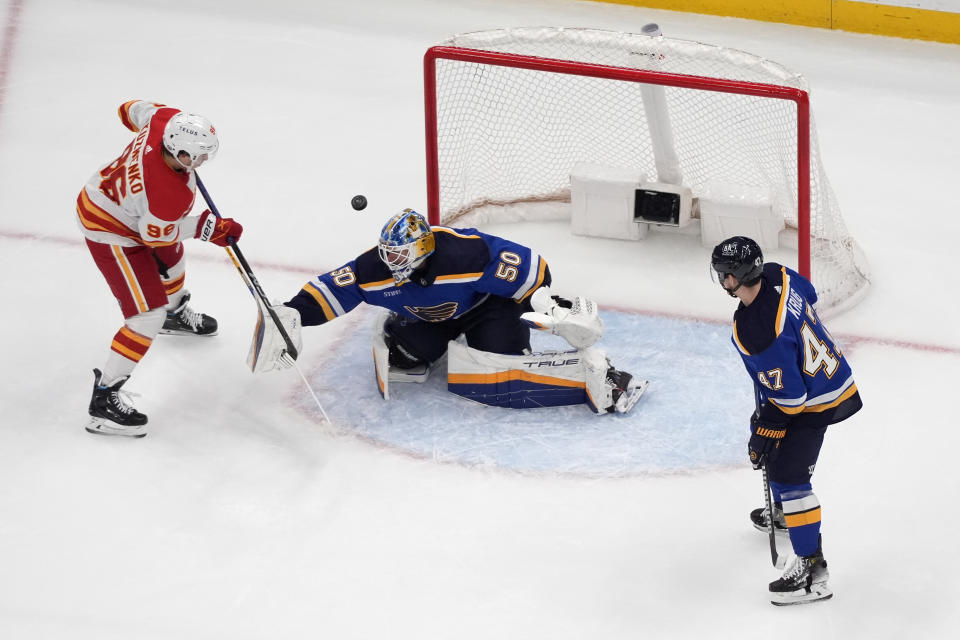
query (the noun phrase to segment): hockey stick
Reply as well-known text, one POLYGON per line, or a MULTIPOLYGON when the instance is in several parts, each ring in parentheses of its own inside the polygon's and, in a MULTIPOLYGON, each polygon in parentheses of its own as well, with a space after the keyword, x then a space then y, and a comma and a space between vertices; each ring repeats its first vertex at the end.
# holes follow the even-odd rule
MULTIPOLYGON (((764 490, 765 505, 769 519, 768 533, 772 565, 776 568, 781 569, 785 563, 785 558, 779 556, 777 549, 775 531, 775 517, 768 474, 765 457, 761 459, 761 467, 764 490)), ((756 407, 758 413, 761 407, 761 398, 759 389, 754 382, 755 399, 756 407)))
POLYGON ((772 564, 775 568, 782 569, 785 563, 783 557, 779 556, 777 549, 775 536, 774 519, 775 518, 771 496, 771 492, 766 465, 765 461, 761 467, 764 488, 765 504, 769 518, 769 524, 768 533, 771 557, 772 564))
MULTIPOLYGON (((288 354, 294 359, 298 356, 298 352, 276 313, 271 307, 270 303, 252 270, 233 238, 227 238, 228 245, 225 249, 244 280, 252 296, 261 302, 276 326, 287 347, 288 354)), ((194 170, 197 186, 210 210, 218 219, 223 219, 199 176, 194 170)))
MULTIPOLYGON (((225 249, 260 308, 266 310, 278 330, 286 345, 288 354, 292 357, 292 365, 297 371, 311 395, 325 420, 329 423, 332 423, 305 376, 295 361, 299 354, 290 337, 270 303, 247 261, 233 238, 228 238, 228 245, 225 249)), ((194 171, 197 186, 210 210, 218 219, 223 219, 221 215, 196 171, 194 171)))

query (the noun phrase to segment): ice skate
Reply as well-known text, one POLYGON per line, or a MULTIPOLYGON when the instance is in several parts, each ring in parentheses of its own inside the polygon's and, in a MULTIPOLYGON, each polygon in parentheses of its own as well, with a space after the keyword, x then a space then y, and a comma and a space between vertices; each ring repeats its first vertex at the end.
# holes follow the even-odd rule
POLYGON ((390 366, 389 371, 389 381, 401 383, 423 383, 427 381, 433 369, 432 366, 426 363, 421 363, 409 368, 402 368, 390 366))
MULTIPOLYGON (((754 527, 759 531, 766 533, 769 531, 769 519, 767 511, 765 507, 760 507, 750 512, 750 519, 754 527)), ((783 511, 775 505, 774 510, 776 517, 774 525, 774 531, 776 535, 789 536, 789 531, 785 522, 783 511)))
POLYGON ((792 563, 780 578, 769 585, 771 596, 771 603, 778 606, 800 604, 829 599, 833 594, 827 584, 829 577, 827 565, 819 544, 816 552, 808 556, 795 556, 792 563))
POLYGON ((146 435, 147 416, 137 411, 128 401, 126 393, 121 391, 121 387, 129 377, 122 378, 111 386, 101 385, 102 375, 100 369, 94 369, 95 380, 89 410, 91 418, 86 428, 88 432, 96 434, 134 437, 138 438, 146 435))
POLYGON ((210 336, 216 335, 218 327, 217 321, 213 317, 193 311, 188 305, 191 294, 187 293, 182 296, 180 304, 172 311, 168 311, 166 319, 159 333, 163 334, 174 335, 210 336))
POLYGON ((607 412, 627 413, 637 402, 645 391, 649 383, 645 380, 639 380, 629 373, 617 370, 611 365, 606 374, 605 384, 611 392, 613 404, 607 408, 607 412))

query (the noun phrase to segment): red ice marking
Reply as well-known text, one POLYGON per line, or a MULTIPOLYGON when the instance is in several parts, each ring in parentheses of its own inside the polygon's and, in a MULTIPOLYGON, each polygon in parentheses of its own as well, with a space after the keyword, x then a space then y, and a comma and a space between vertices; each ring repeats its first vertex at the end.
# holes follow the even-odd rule
MULTIPOLYGON (((861 345, 891 347, 915 351, 960 356, 960 347, 925 343, 891 338, 845 334, 835 334, 845 348, 853 349, 861 345)), ((722 318, 620 306, 602 305, 605 310, 715 325, 728 325, 731 321, 727 315, 722 318)), ((85 248, 82 237, 74 238, 0 229, 0 239, 41 243, 79 248, 85 248)), ((327 267, 314 268, 271 262, 251 262, 251 266, 258 270, 265 270, 304 275, 310 277, 329 271, 327 267)), ((225 256, 198 252, 192 252, 189 260, 209 263, 229 261, 225 256)))
POLYGON ((9 76, 14 48, 19 30, 22 8, 25 0, 10 0, 4 24, 2 47, 0 47, 0 121, 1 123, 5 104, 5 96, 9 81, 9 76))
MULTIPOLYGON (((845 349, 853 349, 861 345, 884 346, 933 353, 940 353, 950 355, 960 355, 960 347, 932 344, 878 337, 838 333, 834 334, 845 349)), ((689 314, 675 313, 618 306, 602 305, 602 309, 672 319, 716 325, 730 325, 732 321, 728 318, 721 319, 689 314)))
MULTIPOLYGON (((0 239, 23 241, 48 244, 85 249, 84 237, 67 237, 28 232, 0 230, 0 239)), ((327 270, 315 270, 311 268, 278 263, 251 261, 251 266, 258 270, 269 270, 303 275, 311 278, 327 270)), ((189 257, 191 262, 204 262, 211 263, 230 262, 229 258, 223 253, 213 252, 213 254, 194 251, 189 257)), ((71 215, 68 211, 67 216, 71 215)))

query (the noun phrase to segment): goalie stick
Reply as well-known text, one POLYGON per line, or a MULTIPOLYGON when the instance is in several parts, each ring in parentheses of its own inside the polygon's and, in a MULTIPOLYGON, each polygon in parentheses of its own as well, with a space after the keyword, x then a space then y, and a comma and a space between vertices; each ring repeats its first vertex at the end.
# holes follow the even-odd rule
MULTIPOLYGON (((257 303, 258 309, 261 314, 266 310, 284 341, 293 364, 307 388, 326 422, 331 423, 330 419, 305 376, 295 362, 299 354, 290 337, 270 303, 247 261, 233 238, 228 238, 228 245, 225 249, 257 303)), ((219 220, 223 218, 209 194, 198 173, 194 171, 197 186, 210 210, 219 220)))

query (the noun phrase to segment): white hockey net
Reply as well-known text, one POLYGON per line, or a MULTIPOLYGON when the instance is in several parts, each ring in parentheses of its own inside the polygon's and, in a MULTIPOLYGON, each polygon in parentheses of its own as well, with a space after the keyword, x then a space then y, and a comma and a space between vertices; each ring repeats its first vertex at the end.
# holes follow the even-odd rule
POLYGON ((476 221, 469 214, 493 206, 538 201, 569 201, 570 170, 580 162, 636 169, 653 181, 675 182, 680 176, 695 198, 709 197, 717 185, 731 185, 768 194, 773 210, 800 233, 798 265, 810 264, 810 277, 818 288, 821 311, 834 311, 854 305, 866 290, 869 277, 866 262, 846 228, 820 160, 812 118, 809 123, 809 150, 797 140, 805 124, 796 102, 764 92, 766 86, 807 94, 806 80, 778 64, 744 52, 688 41, 609 31, 560 28, 518 28, 458 35, 430 50, 425 58, 429 193, 431 219, 442 224, 463 224, 476 221), (642 92, 655 85, 662 85, 675 164, 665 167, 661 154, 655 155, 642 92), (641 82, 621 70, 647 71, 641 82), (693 79, 695 88, 674 86, 684 78, 693 79), (471 55, 468 60, 455 59, 457 51, 471 55), (809 206, 805 203, 804 184, 809 184, 809 206))

